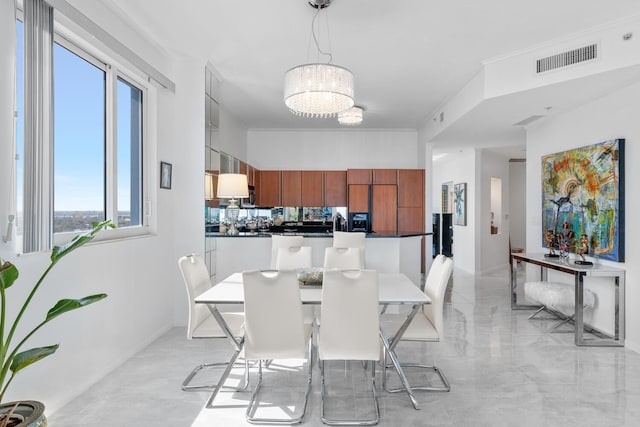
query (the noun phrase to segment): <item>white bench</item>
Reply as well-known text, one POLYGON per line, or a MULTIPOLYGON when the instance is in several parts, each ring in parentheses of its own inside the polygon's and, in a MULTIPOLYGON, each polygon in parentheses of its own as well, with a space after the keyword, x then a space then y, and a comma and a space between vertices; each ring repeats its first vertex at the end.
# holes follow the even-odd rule
MULTIPOLYGON (((524 283, 524 292, 525 298, 542 306, 541 308, 529 317, 531 319, 539 313, 544 310, 564 320, 561 323, 551 328, 551 332, 556 329, 561 325, 572 320, 575 313, 575 293, 573 284, 558 282, 532 281, 524 283)), ((584 288, 583 297, 583 308, 592 308, 595 304, 595 296, 593 292, 584 288)))

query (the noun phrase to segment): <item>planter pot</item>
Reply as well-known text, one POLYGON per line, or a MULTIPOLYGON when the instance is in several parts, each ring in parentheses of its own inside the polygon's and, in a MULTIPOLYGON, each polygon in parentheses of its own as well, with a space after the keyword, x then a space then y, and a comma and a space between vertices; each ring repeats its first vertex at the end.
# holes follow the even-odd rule
POLYGON ((11 402, 0 405, 0 425, 3 425, 5 415, 13 411, 12 418, 7 427, 47 427, 47 421, 44 412, 44 406, 41 402, 35 401, 21 401, 19 402, 11 402))

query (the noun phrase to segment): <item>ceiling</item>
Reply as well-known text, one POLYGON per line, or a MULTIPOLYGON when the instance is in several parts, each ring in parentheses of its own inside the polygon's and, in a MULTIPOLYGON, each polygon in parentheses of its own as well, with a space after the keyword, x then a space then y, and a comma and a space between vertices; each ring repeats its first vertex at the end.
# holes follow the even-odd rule
MULTIPOLYGON (((505 0, 460 0, 438 2, 427 0, 334 0, 325 11, 328 21, 320 15, 320 41, 324 50, 331 49, 334 64, 349 68, 355 75, 356 104, 366 107, 364 121, 360 128, 379 129, 419 129, 431 115, 481 70, 483 61, 622 19, 640 13, 639 0, 620 0, 605 2, 598 0, 539 0, 532 2, 505 0)), ((306 0, 249 1, 245 0, 103 0, 142 32, 157 41, 161 48, 190 57, 208 58, 223 81, 223 108, 236 117, 249 129, 340 128, 336 119, 312 119, 293 116, 283 103, 283 75, 290 67, 318 60, 311 36, 311 22, 315 11, 306 0)), ((469 130, 474 123, 495 140, 496 132, 506 136, 522 134, 522 128, 514 129, 511 115, 500 123, 493 119, 489 130, 483 118, 496 116, 488 105, 477 112, 462 129, 469 130)), ((523 100, 515 96, 499 100, 494 107, 508 113, 523 100)), ((557 91, 556 97, 576 92, 557 91)), ((455 130, 443 139, 456 137, 455 130)))

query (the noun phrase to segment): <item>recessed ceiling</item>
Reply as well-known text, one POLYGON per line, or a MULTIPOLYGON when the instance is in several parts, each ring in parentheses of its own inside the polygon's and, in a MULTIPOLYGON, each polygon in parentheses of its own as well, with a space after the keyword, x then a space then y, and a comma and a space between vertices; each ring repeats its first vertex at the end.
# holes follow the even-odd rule
MULTIPOLYGON (((362 128, 419 129, 433 112, 481 70, 483 61, 640 13, 640 2, 633 0, 606 2, 591 0, 540 0, 533 2, 502 0, 429 2, 424 0, 383 1, 379 0, 334 0, 327 10, 333 63, 350 69, 355 75, 356 104, 366 107, 362 128)), ((240 120, 248 129, 289 128, 340 128, 336 119, 312 119, 293 116, 283 103, 283 76, 286 70, 314 58, 315 53, 310 37, 314 10, 306 0, 251 1, 235 0, 104 0, 120 15, 166 50, 211 62, 223 82, 223 108, 240 120)), ((320 31, 327 31, 323 23, 320 31)))

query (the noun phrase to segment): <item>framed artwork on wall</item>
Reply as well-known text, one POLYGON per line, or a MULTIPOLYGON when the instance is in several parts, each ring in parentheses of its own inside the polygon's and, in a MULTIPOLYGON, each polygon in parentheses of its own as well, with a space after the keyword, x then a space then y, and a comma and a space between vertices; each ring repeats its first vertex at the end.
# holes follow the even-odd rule
POLYGON ((454 219, 454 224, 458 225, 467 226, 467 215, 466 196, 467 184, 465 183, 454 184, 454 211, 453 215, 454 219))
POLYGON ((160 172, 160 188, 171 189, 172 183, 172 164, 165 162, 161 161, 160 172))
POLYGON ((566 253, 573 252, 613 261, 624 262, 624 139, 616 139, 557 153, 543 156, 541 165, 542 187, 542 235, 545 246, 554 248, 566 253))

